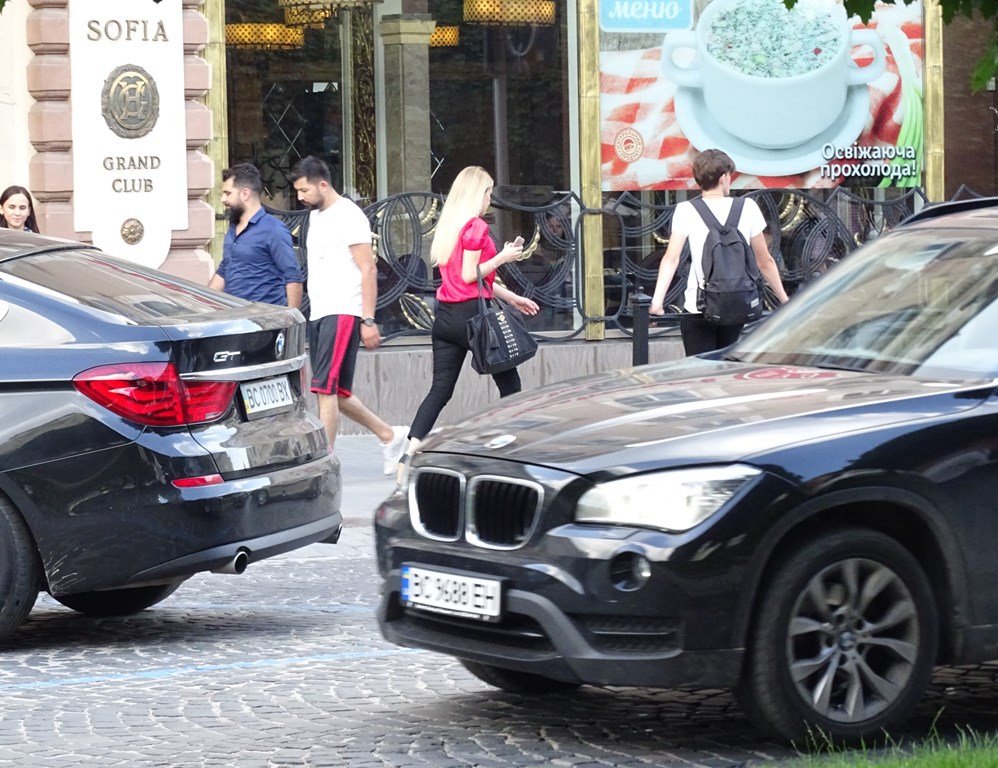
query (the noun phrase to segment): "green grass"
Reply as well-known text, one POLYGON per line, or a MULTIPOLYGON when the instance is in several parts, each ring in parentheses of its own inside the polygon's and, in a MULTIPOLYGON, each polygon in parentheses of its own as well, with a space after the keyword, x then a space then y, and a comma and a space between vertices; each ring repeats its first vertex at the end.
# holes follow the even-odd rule
POLYGON ((883 749, 870 749, 860 748, 847 751, 838 749, 829 742, 822 742, 820 735, 809 739, 809 754, 787 764, 793 768, 998 768, 998 734, 984 734, 968 729, 960 729, 957 736, 947 740, 935 734, 924 742, 908 746, 896 745, 883 749))

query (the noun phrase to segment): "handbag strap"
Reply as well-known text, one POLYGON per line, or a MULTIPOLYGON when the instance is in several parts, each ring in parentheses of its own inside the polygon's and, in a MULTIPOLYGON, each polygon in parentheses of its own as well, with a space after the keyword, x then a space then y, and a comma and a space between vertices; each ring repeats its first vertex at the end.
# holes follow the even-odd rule
POLYGON ((485 291, 484 286, 483 278, 481 273, 480 264, 476 264, 476 270, 478 291, 479 313, 484 314, 487 309, 484 292, 485 291))

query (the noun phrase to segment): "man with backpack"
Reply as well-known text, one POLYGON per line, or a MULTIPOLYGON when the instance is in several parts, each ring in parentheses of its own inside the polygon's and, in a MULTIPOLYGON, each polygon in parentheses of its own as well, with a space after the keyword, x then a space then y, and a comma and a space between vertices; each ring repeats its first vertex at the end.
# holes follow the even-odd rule
POLYGON ((726 347, 737 340, 745 323, 762 316, 762 278, 769 285, 781 303, 788 301, 776 263, 769 252, 764 233, 766 222, 757 204, 752 199, 728 197, 735 165, 728 155, 716 148, 701 151, 692 164, 694 178, 702 191, 699 199, 678 203, 673 214, 671 234, 666 252, 661 261, 650 311, 652 315, 664 315, 664 300, 676 271, 685 242, 690 242, 691 264, 682 303, 683 314, 680 320, 680 330, 686 355, 695 355, 726 347))

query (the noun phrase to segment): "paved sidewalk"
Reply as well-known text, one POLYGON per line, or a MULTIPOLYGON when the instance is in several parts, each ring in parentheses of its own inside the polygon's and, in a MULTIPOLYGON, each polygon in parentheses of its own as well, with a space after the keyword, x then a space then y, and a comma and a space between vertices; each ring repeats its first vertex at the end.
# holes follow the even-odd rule
POLYGON ((342 511, 345 527, 368 526, 373 522, 373 514, 378 505, 395 490, 395 477, 383 475, 383 461, 380 443, 374 435, 339 435, 336 440, 334 452, 341 462, 341 473, 343 485, 342 511))

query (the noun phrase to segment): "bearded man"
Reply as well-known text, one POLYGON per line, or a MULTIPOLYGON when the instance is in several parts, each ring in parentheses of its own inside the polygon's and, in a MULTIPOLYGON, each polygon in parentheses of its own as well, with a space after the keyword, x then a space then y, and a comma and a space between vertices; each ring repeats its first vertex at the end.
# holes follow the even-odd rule
POLYGON ((300 309, 303 290, 303 276, 296 257, 290 233, 280 219, 264 211, 260 198, 263 188, 259 170, 251 164, 243 163, 223 170, 222 203, 228 214, 230 225, 224 239, 222 260, 208 284, 209 289, 221 290, 244 299, 300 309))

